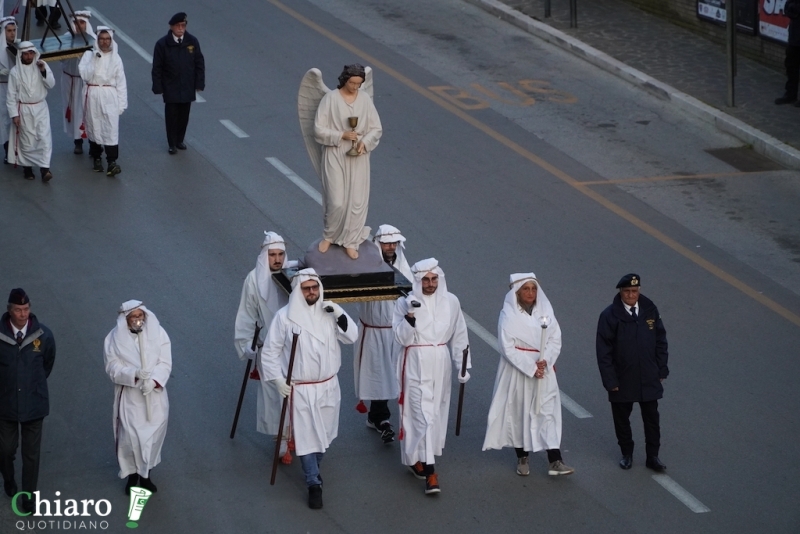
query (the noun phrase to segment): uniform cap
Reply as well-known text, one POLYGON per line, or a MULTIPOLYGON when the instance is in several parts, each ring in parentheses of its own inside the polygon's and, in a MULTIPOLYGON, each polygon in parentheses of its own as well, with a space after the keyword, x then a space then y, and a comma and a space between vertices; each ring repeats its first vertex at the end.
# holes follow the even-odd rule
POLYGON ((616 288, 639 287, 641 284, 641 280, 638 274, 630 273, 623 276, 620 280, 616 286, 616 288))

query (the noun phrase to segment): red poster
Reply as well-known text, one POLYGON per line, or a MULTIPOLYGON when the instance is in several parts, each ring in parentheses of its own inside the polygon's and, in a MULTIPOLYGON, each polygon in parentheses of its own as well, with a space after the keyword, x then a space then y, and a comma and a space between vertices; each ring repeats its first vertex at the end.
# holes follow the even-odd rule
POLYGON ((759 0, 759 32, 761 36, 786 43, 788 40, 788 34, 789 18, 784 15, 784 7, 786 0, 759 0))

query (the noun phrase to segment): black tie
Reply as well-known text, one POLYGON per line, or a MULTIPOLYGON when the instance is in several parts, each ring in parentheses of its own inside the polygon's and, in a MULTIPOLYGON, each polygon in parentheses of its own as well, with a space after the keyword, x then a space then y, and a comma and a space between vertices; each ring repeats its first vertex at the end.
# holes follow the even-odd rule
POLYGON ((21 345, 24 337, 22 332, 20 331, 18 331, 16 335, 16 340, 18 345, 21 345))
POLYGON ((179 46, 182 42, 182 38, 178 38, 177 44, 178 42, 179 46))
POLYGON ((635 306, 631 308, 631 314, 634 319, 638 318, 637 317, 636 306, 635 306))

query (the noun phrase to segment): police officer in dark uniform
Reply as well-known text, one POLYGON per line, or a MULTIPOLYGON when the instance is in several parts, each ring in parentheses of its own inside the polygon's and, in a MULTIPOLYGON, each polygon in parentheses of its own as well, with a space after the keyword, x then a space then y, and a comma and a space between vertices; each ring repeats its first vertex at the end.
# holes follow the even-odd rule
POLYGON ((49 399, 47 381, 54 364, 56 352, 55 342, 51 331, 37 320, 36 316, 30 313, 30 300, 23 289, 17 288, 10 292, 7 311, 0 319, 0 464, 6 494, 13 498, 12 505, 20 511, 31 512, 33 507, 32 495, 37 488, 43 420, 49 413, 49 399), (22 448, 22 495, 14 498, 19 491, 15 480, 14 460, 21 434, 22 448))
POLYGON ((191 104, 196 98, 196 91, 203 91, 205 86, 205 64, 198 40, 186 31, 188 20, 186 13, 181 12, 174 15, 169 22, 170 30, 167 35, 158 40, 154 48, 152 70, 153 94, 162 94, 165 105, 165 117, 169 154, 175 155, 176 149, 185 150, 184 138, 189 118, 191 104))
POLYGON ((612 302, 599 316, 596 339, 596 353, 600 374, 611 404, 616 434, 622 455, 619 465, 623 469, 631 469, 634 444, 629 418, 635 401, 639 403, 644 427, 646 447, 646 467, 659 472, 667 469, 658 457, 660 445, 660 431, 658 401, 663 395, 663 382, 668 376, 668 350, 666 334, 658 309, 652 301, 640 293, 641 278, 636 274, 631 273, 622 277, 616 287, 620 290, 612 302))

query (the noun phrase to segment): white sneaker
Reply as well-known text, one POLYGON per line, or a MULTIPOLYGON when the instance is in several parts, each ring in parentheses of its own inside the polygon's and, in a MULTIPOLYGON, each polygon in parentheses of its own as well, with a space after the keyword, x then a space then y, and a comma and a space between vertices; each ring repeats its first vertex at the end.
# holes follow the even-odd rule
POLYGON ((518 458, 518 462, 516 470, 516 473, 521 476, 528 476, 530 472, 528 461, 528 457, 521 457, 523 458, 518 458))
POLYGON ((562 461, 558 460, 549 464, 549 468, 548 475, 554 476, 563 475, 569 475, 575 472, 575 469, 566 465, 562 461))

